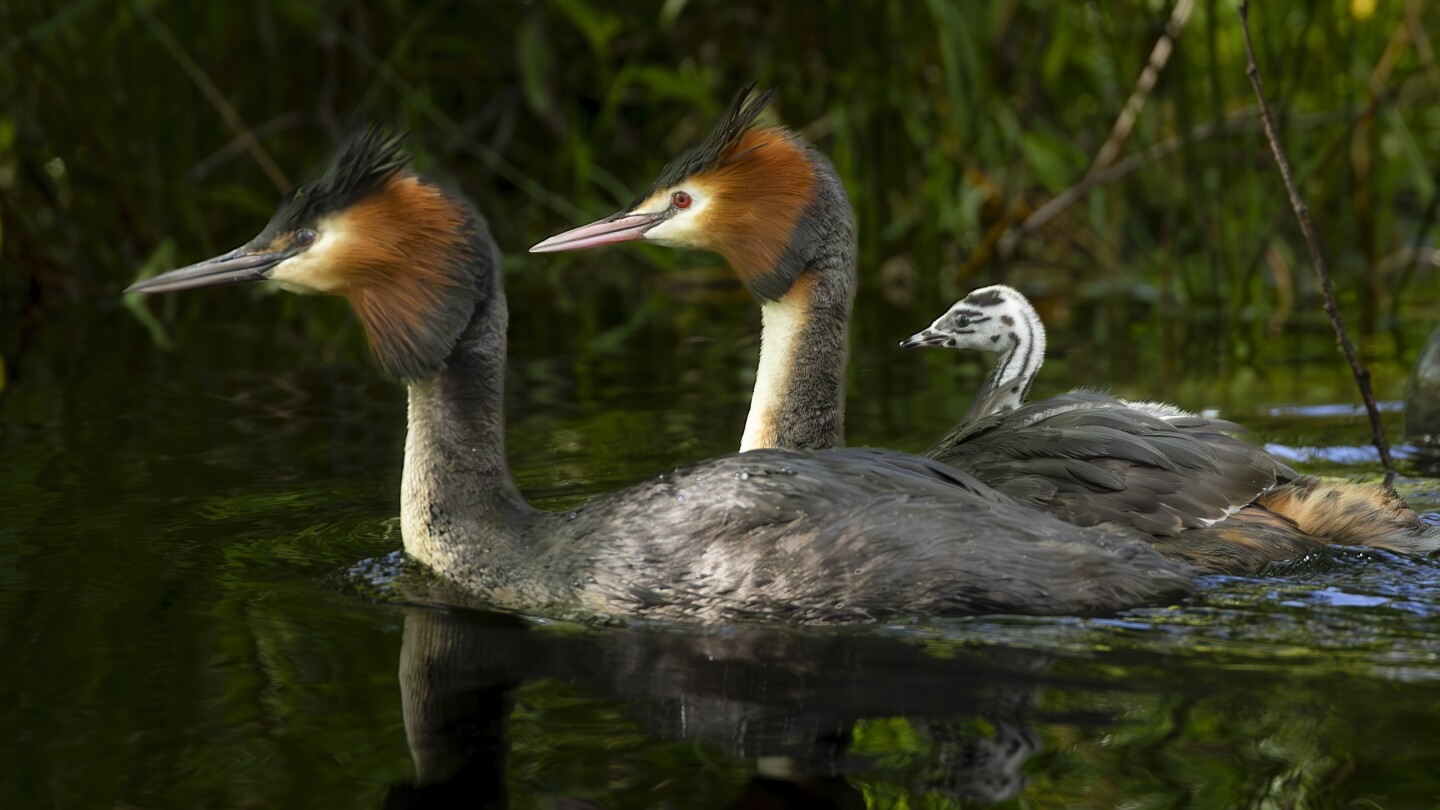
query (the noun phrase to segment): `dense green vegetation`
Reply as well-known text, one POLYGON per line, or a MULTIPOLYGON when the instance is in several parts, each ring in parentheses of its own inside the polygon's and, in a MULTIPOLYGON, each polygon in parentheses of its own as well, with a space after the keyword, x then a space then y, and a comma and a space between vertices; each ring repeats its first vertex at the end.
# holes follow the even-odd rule
MULTIPOLYGON (((0 7, 0 190, 4 199, 5 316, 17 317, 37 300, 115 289, 142 268, 214 252, 247 238, 284 188, 318 161, 348 121, 374 116, 412 128, 422 167, 451 175, 482 204, 511 254, 549 233, 627 202, 669 156, 702 134, 735 88, 752 79, 783 91, 773 113, 833 155, 853 194, 862 225, 866 284, 901 305, 918 298, 927 310, 978 282, 1004 277, 1044 291, 1155 302, 1164 310, 1214 311, 1255 339, 1311 306, 1309 270, 1259 129, 1233 3, 1200 0, 1113 159, 1093 166, 1171 14, 1165 2, 827 3, 609 2, 317 4, 276 0, 239 8, 209 4, 13 0, 0 7), (1098 169, 1103 180, 1042 225, 1016 231, 1027 216, 1098 169)), ((1428 305, 1435 267, 1433 230, 1440 168, 1440 71, 1434 51, 1435 10, 1424 0, 1258 3, 1252 14, 1263 72, 1348 306, 1369 332, 1386 312, 1428 305)), ((586 310, 595 296, 562 293, 594 282, 573 278, 564 257, 526 263, 525 280, 556 290, 567 310, 586 310)), ((664 267, 694 259, 657 251, 627 254, 664 267)), ((619 274, 604 281, 635 304, 640 289, 619 274)))

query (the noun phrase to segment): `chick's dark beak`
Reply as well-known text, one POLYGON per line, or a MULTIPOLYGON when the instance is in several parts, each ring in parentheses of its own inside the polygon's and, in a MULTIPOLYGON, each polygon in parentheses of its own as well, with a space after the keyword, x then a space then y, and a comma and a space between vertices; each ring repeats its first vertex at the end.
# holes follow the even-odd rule
POLYGON ((267 271, 292 256, 296 251, 290 248, 271 252, 253 252, 244 246, 220 256, 165 273, 134 284, 125 289, 124 293, 156 293, 188 290, 214 286, 261 281, 268 277, 267 271))
POLYGON ((927 328, 901 341, 899 345, 903 348, 926 347, 936 347, 943 346, 948 337, 946 333, 927 328))
POLYGON ((572 251, 593 247, 643 239, 648 230, 668 218, 668 212, 654 213, 616 214, 596 222, 555 235, 536 244, 528 250, 533 253, 572 251))

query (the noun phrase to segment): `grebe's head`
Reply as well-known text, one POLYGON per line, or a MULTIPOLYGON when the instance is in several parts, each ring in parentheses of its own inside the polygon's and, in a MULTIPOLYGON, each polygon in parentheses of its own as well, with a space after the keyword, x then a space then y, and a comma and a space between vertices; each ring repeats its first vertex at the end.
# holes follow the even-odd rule
POLYGON ((1013 350, 1028 340, 1034 340, 1033 324, 1038 324, 1038 316, 1026 298, 1015 289, 1004 285, 994 285, 974 290, 954 305, 928 328, 911 336, 900 343, 901 347, 936 347, 1001 353, 1013 350))
POLYGON ((560 233, 532 246, 531 252, 561 252, 631 241, 646 241, 671 247, 709 250, 722 254, 753 294, 764 301, 783 296, 813 255, 813 241, 818 238, 815 204, 825 174, 816 171, 820 155, 786 128, 755 123, 776 94, 774 90, 755 92, 753 84, 739 92, 703 144, 678 156, 666 166, 649 191, 621 211, 591 224, 560 233))
POLYGON ((135 283, 125 292, 156 293, 268 280, 292 292, 334 294, 346 297, 359 314, 377 359, 388 374, 408 382, 435 373, 453 346, 487 287, 484 276, 498 263, 495 248, 479 215, 464 201, 410 171, 402 137, 371 126, 348 136, 318 180, 300 185, 285 196, 266 228, 244 245, 218 257, 135 283))

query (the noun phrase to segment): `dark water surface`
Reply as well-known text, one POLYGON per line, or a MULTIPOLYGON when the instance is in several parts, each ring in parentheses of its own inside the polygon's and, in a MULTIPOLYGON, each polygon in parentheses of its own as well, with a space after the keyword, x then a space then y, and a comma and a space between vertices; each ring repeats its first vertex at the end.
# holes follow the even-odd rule
MULTIPOLYGON (((397 519, 404 392, 379 380, 343 332, 302 342, 267 326, 282 298, 255 293, 251 318, 191 318, 163 351, 125 305, 106 297, 27 329, 0 406, 0 627, 3 634, 0 807, 373 807, 423 801, 551 807, 895 806, 1174 807, 1435 807, 1440 787, 1440 564, 1361 550, 1326 552, 1253 578, 1208 578, 1192 600, 1103 620, 982 618, 845 630, 590 628, 469 612, 408 607, 361 597, 347 571, 365 559, 372 579, 401 544, 397 519)), ((519 292, 512 300, 511 457, 528 496, 551 509, 732 447, 738 439, 753 373, 755 317, 735 318, 734 299, 660 301, 639 325, 599 324, 627 331, 612 340, 577 340, 546 299, 519 292)), ((1304 323, 1245 363, 1215 361, 1213 324, 1178 324, 1171 339, 1115 337, 1099 351, 1093 322, 1077 310, 1059 334, 1037 396, 1104 379, 1129 396, 1168 396, 1191 408, 1217 408, 1311 472, 1374 478, 1362 423, 1324 325, 1304 323)), ((891 350, 895 338, 869 326, 881 302, 861 303, 851 375, 851 441, 920 449, 960 414, 983 369, 975 359, 891 350)), ((1366 340, 1388 402, 1404 385, 1398 341, 1417 348, 1426 324, 1366 340)), ((1440 510, 1437 482, 1411 473, 1398 486, 1420 510, 1440 510)), ((146 306, 206 309, 244 290, 218 290, 146 306)), ((1141 313, 1142 334, 1160 335, 1155 313, 1141 313)))

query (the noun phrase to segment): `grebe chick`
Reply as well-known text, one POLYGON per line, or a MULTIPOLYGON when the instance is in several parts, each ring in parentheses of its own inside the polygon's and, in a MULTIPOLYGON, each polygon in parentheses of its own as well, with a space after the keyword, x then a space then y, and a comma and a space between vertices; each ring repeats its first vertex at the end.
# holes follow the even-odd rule
MULTIPOLYGON (((996 366, 976 395, 961 424, 965 425, 989 415, 1017 409, 1027 400, 1033 382, 1043 364, 1047 343, 1045 328, 1037 312, 1024 295, 1007 285, 994 285, 973 290, 933 322, 931 326, 901 341, 900 347, 938 347, 998 354, 996 366)), ((1117 399, 1128 408, 1164 420, 1196 420, 1198 415, 1165 402, 1117 399)))
POLYGON ((1013 288, 998 285, 975 290, 956 303, 928 327, 901 342, 900 347, 938 347, 997 353, 998 360, 990 375, 975 396, 962 422, 967 424, 990 414, 1015 410, 1024 403, 1044 358, 1046 335, 1043 324, 1034 309, 1013 288))
POLYGON ((1103 612, 1155 601, 1186 589, 1194 569, 1165 559, 1133 532, 1116 528, 1080 529, 1000 494, 964 474, 918 456, 863 450, 812 452, 763 451, 713 458, 603 496, 565 513, 542 513, 526 503, 506 466, 502 401, 508 312, 500 274, 500 254, 484 220, 464 198, 410 171, 399 139, 371 130, 348 137, 319 181, 291 191, 261 234, 231 253, 135 284, 128 292, 158 293, 269 279, 291 291, 343 295, 356 309, 381 368, 408 386, 409 412, 401 496, 402 535, 407 554, 451 582, 497 607, 548 614, 619 616, 707 622, 764 621, 811 622, 869 621, 888 616, 992 613, 1066 614, 1103 612))
POLYGON ((973 401, 964 421, 926 454, 971 473, 995 487, 1083 525, 1109 521, 1126 523, 1164 540, 1167 552, 1215 571, 1241 573, 1259 563, 1292 557, 1322 543, 1373 545, 1404 552, 1424 552, 1440 547, 1440 532, 1428 528, 1387 486, 1330 483, 1294 472, 1259 448, 1228 434, 1243 430, 1231 422, 1204 418, 1167 403, 1129 401, 1082 389, 1027 405, 1025 400, 1044 361, 1045 326, 1026 297, 1012 287, 996 285, 974 290, 928 327, 900 344, 998 353, 997 365, 973 401))

